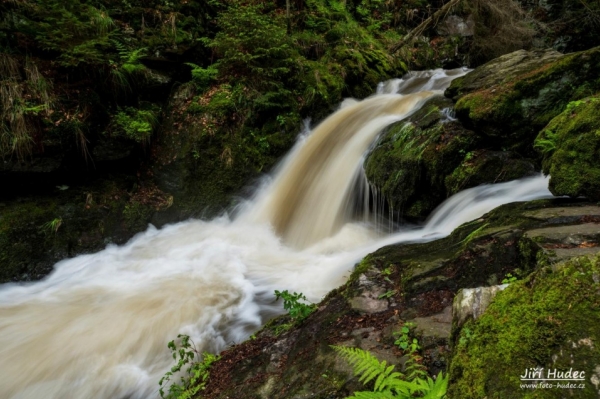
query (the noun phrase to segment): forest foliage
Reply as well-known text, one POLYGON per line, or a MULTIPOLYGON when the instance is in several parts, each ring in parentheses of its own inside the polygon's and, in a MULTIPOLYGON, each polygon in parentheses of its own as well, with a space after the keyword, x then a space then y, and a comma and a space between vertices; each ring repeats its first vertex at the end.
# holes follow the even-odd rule
MULTIPOLYGON (((77 149, 86 155, 100 138, 125 138, 146 146, 161 126, 161 116, 169 91, 178 84, 193 81, 196 96, 188 111, 204 115, 208 125, 200 135, 217 136, 222 151, 236 152, 241 145, 249 150, 235 157, 258 157, 270 153, 275 158, 288 148, 303 119, 310 116, 317 119, 327 115, 344 96, 363 97, 371 94, 379 81, 402 75, 407 69, 480 62, 508 51, 533 46, 535 40, 567 49, 587 46, 586 38, 600 28, 600 7, 576 0, 569 0, 567 5, 550 1, 544 8, 510 0, 463 2, 449 10, 473 25, 473 34, 465 36, 444 32, 444 21, 436 21, 393 56, 388 50, 447 2, 430 0, 291 0, 287 1, 221 0, 171 2, 167 0, 11 0, 0 3, 0 95, 2 102, 0 133, 0 157, 23 160, 52 148, 77 149), (156 88, 162 85, 167 88, 159 93, 156 88), (579 17, 581 24, 570 24, 579 17)), ((270 164, 270 160, 251 165, 255 170, 270 164)))

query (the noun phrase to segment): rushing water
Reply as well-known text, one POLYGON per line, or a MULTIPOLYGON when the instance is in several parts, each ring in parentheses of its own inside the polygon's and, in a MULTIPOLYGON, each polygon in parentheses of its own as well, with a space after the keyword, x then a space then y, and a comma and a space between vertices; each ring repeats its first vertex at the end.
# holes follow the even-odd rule
MULTIPOLYGON (((281 309, 273 300, 274 289, 302 292, 312 301, 317 301, 331 289, 343 283, 354 263, 367 253, 390 243, 425 241, 444 236, 461 224, 478 217, 501 204, 550 196, 546 178, 540 177, 465 190, 446 201, 421 228, 402 231, 382 237, 367 219, 355 220, 349 211, 357 181, 361 181, 363 155, 384 127, 409 115, 429 97, 440 93, 451 79, 466 72, 435 70, 380 84, 377 95, 362 101, 345 101, 337 112, 324 121, 298 143, 278 168, 272 179, 258 191, 255 198, 242 205, 233 219, 225 215, 210 221, 193 220, 157 229, 151 227, 121 247, 111 246, 96 254, 80 256, 57 263, 53 273, 41 282, 0 286, 0 391, 2 398, 158 398, 158 381, 173 362, 165 345, 179 333, 189 334, 200 350, 218 351, 230 344, 242 341, 281 309)), ((363 184, 365 203, 369 202, 367 185, 363 184)))

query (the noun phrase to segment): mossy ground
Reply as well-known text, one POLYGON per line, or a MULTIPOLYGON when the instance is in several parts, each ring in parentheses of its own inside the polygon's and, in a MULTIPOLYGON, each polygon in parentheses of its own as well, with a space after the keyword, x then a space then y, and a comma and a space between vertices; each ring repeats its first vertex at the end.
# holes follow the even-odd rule
POLYGON ((579 398, 596 398, 598 394, 597 387, 590 381, 600 363, 600 352, 598 344, 600 337, 600 303, 598 299, 600 268, 600 256, 576 258, 558 265, 553 273, 548 267, 538 271, 526 279, 513 283, 504 291, 499 293, 481 318, 464 325, 457 341, 450 369, 451 376, 449 398, 562 398, 569 394, 579 398), (523 389, 519 377, 530 367, 534 368, 585 371, 586 378, 583 389, 523 389))

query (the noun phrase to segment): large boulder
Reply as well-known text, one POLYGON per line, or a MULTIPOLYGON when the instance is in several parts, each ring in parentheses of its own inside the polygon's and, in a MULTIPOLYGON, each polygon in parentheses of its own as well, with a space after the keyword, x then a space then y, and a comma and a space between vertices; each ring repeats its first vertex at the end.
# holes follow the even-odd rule
POLYGON ((487 183, 498 183, 535 174, 535 166, 531 161, 514 152, 498 150, 494 151, 477 133, 467 129, 453 117, 453 103, 450 99, 439 96, 429 100, 416 112, 405 120, 396 123, 387 128, 367 157, 365 163, 366 176, 370 183, 374 185, 387 202, 391 213, 404 218, 425 219, 443 200, 461 190, 487 183))
POLYGON ((582 100, 574 101, 568 104, 566 110, 556 117, 541 131, 536 140, 535 145, 543 154, 543 172, 551 175, 549 187, 554 195, 567 195, 573 197, 584 196, 593 201, 600 201, 600 96, 594 96, 582 100))
POLYGON ((532 144, 539 131, 564 109, 569 102, 581 99, 600 90, 600 83, 597 79, 597 72, 600 68, 600 46, 586 51, 564 55, 553 51, 529 52, 522 50, 502 56, 485 64, 466 76, 455 80, 447 90, 446 95, 457 101, 455 107, 457 116, 467 128, 474 130, 483 137, 488 145, 519 152, 523 155, 533 155, 532 144))
POLYGON ((457 337, 450 370, 451 376, 448 397, 464 399, 485 397, 490 399, 519 398, 597 398, 600 392, 600 306, 598 302, 600 283, 600 254, 588 257, 578 257, 538 271, 525 279, 511 284, 506 290, 499 292, 481 318, 466 323, 457 337), (582 380, 546 381, 540 379, 561 377, 556 374, 570 372, 583 376, 582 380), (532 377, 538 381, 526 381, 532 377))
POLYGON ((366 177, 387 201, 392 212, 399 212, 401 217, 424 218, 440 203, 446 198, 444 183, 447 174, 459 165, 466 152, 473 148, 477 140, 473 132, 464 129, 460 123, 449 116, 453 103, 449 99, 439 96, 429 100, 416 112, 405 120, 396 123, 387 128, 365 161, 366 177))

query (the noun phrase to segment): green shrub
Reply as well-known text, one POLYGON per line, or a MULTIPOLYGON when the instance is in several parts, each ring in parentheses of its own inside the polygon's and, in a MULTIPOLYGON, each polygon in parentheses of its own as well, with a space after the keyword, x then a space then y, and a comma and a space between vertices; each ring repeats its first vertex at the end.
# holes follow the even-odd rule
POLYGON ((192 63, 187 63, 185 64, 191 67, 192 79, 195 85, 197 90, 200 92, 207 90, 211 83, 217 78, 218 74, 218 69, 214 65, 204 68, 192 63))
POLYGON ((219 356, 205 352, 201 355, 188 335, 180 335, 177 338, 181 341, 176 345, 175 340, 168 342, 168 347, 172 352, 173 359, 177 360, 177 364, 171 368, 171 370, 164 375, 159 382, 160 387, 159 392, 163 399, 190 399, 206 386, 209 375, 209 370, 213 363, 219 359, 219 356), (184 376, 180 377, 180 382, 170 381, 174 374, 179 372, 187 366, 184 376), (163 387, 169 382, 172 382, 166 394, 163 387))
POLYGON ((291 321, 288 323, 274 325, 273 328, 276 335, 288 330, 296 324, 301 322, 307 318, 316 308, 316 304, 307 304, 300 301, 306 301, 306 297, 301 293, 290 293, 286 290, 282 291, 275 290, 276 299, 283 299, 284 305, 284 309, 288 311, 291 321))

